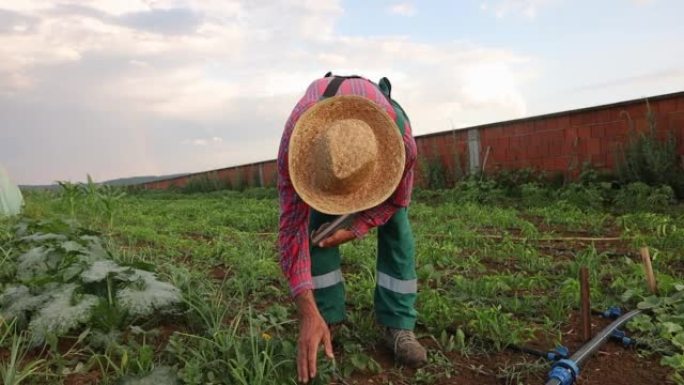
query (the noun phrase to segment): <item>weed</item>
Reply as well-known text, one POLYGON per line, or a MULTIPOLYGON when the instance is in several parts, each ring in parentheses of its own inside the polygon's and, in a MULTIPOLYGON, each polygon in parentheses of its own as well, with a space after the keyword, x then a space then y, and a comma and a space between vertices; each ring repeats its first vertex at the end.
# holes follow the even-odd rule
POLYGON ((684 170, 680 167, 676 140, 669 131, 666 138, 662 139, 658 138, 658 130, 656 124, 656 117, 647 100, 646 105, 646 112, 647 131, 639 132, 629 114, 623 111, 630 129, 631 138, 626 148, 622 149, 617 157, 618 175, 623 183, 641 182, 652 186, 669 185, 676 191, 679 198, 684 197, 684 170))
MULTIPOLYGON (((18 283, 27 287, 32 299, 21 304, 43 307, 41 294, 57 295, 61 290, 51 284, 77 284, 65 311, 95 296, 98 300, 90 317, 65 333, 71 339, 84 338, 65 353, 57 328, 46 334, 46 362, 29 380, 37 384, 58 383, 67 372, 101 369, 101 384, 125 383, 140 384, 156 375, 186 384, 231 383, 294 384, 296 324, 286 283, 279 268, 277 250, 278 203, 276 189, 249 189, 242 192, 224 190, 192 194, 173 192, 130 192, 114 200, 114 221, 99 198, 91 200, 82 192, 74 196, 72 207, 62 194, 27 194, 27 219, 0 220, 0 292, 5 298, 22 293, 23 289, 9 289, 18 283), (172 314, 132 315, 129 308, 145 301, 120 301, 118 293, 127 286, 140 292, 146 277, 129 281, 135 269, 167 277, 182 299, 172 314), (83 286, 82 276, 97 260, 114 262, 92 270, 103 278, 83 286), (174 333, 154 334, 161 318, 174 333), (62 218, 77 218, 84 226, 72 226, 62 218), (154 370, 163 366, 172 369, 164 373, 154 370)), ((419 284, 417 303, 419 335, 430 341, 430 367, 415 373, 393 368, 381 373, 397 384, 459 381, 454 365, 476 371, 501 383, 534 382, 547 370, 530 365, 501 367, 459 362, 452 355, 473 356, 529 342, 562 342, 569 314, 577 307, 577 268, 581 263, 592 266, 592 300, 598 307, 619 303, 623 292, 631 290, 628 307, 648 297, 643 282, 643 268, 634 254, 642 244, 650 246, 661 292, 670 298, 682 281, 681 256, 684 251, 684 216, 679 206, 652 199, 639 209, 626 202, 619 206, 613 203, 620 191, 587 174, 586 181, 556 189, 530 173, 528 183, 515 186, 489 178, 469 178, 444 191, 415 190, 410 216, 416 240, 416 261, 419 284), (617 242, 548 241, 573 235, 623 238, 617 242)), ((376 243, 373 234, 340 248, 347 292, 347 323, 336 337, 338 373, 360 377, 382 370, 372 359, 380 335, 372 310, 375 285, 376 243)), ((16 324, 26 329, 38 312, 17 307, 16 324)), ((321 356, 319 384, 331 380, 337 370, 321 356)), ((677 321, 649 317, 655 331, 677 321)), ((657 333, 663 344, 656 349, 677 347, 657 333)), ((164 290, 149 301, 168 299, 170 292, 164 290)), ((526 175, 506 177, 523 183, 526 175)), ((649 187, 648 195, 658 194, 658 188, 649 187)), ((102 187, 89 187, 103 195, 102 187)))
POLYGON ((423 184, 430 189, 444 189, 448 187, 448 177, 446 168, 439 157, 433 157, 431 158, 421 158, 419 163, 421 168, 421 176, 423 179, 423 184))
POLYGON ((9 355, 8 360, 4 362, 0 362, 0 378, 5 385, 18 385, 24 382, 41 370, 45 363, 45 359, 29 359, 28 355, 30 348, 26 334, 18 332, 14 321, 7 322, 0 316, 0 347, 4 346, 7 341, 9 341, 9 355))

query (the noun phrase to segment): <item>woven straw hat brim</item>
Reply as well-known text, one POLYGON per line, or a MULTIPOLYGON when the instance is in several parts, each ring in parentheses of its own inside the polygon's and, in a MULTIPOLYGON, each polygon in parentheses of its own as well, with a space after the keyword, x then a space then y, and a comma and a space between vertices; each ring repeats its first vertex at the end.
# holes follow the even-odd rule
POLYGON ((393 194, 401 180, 405 163, 405 152, 403 139, 395 122, 385 110, 376 103, 364 97, 352 95, 344 95, 328 98, 318 102, 304 113, 299 119, 290 138, 288 159, 290 177, 296 192, 309 206, 322 213, 334 215, 339 215, 357 212, 374 207, 385 201, 393 194), (313 142, 331 122, 344 119, 356 119, 364 121, 374 132, 378 150, 376 165, 366 180, 358 189, 344 193, 326 192, 316 187, 313 178, 316 165, 311 156, 313 142))

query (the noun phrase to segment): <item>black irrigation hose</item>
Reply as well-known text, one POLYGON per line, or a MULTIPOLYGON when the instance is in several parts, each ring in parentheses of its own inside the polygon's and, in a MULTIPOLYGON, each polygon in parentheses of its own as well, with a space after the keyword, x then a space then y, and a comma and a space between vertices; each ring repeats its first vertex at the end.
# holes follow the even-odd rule
POLYGON ((596 351, 612 334, 615 330, 619 328, 625 323, 641 312, 640 310, 633 310, 618 318, 618 319, 602 330, 593 338, 588 343, 584 345, 570 357, 577 365, 582 365, 596 351))
POLYGON ((543 351, 537 349, 514 345, 508 345, 506 348, 510 350, 521 352, 540 357, 545 358, 547 357, 547 353, 543 351))
POLYGON ((549 374, 549 379, 545 385, 572 385, 579 374, 580 368, 611 336, 615 330, 616 330, 635 316, 642 312, 639 310, 634 310, 621 316, 601 331, 593 338, 589 342, 584 345, 568 359, 561 360, 556 363, 549 374))

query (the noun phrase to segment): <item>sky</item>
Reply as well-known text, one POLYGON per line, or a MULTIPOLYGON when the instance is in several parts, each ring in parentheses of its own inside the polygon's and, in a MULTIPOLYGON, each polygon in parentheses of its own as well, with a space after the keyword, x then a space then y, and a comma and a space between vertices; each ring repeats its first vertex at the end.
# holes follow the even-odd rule
POLYGON ((0 161, 17 184, 45 184, 60 180, 83 181, 89 173, 97 182, 120 177, 202 171, 276 158, 281 133, 288 115, 309 84, 327 72, 362 75, 374 80, 386 75, 393 83, 393 95, 409 114, 416 135, 656 95, 684 90, 684 3, 680 0, 412 0, 197 0, 0 0, 0 161))

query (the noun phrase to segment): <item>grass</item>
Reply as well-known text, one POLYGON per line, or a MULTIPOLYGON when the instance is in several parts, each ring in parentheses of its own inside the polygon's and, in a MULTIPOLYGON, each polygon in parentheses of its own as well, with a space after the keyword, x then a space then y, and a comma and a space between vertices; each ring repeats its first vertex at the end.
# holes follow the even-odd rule
MULTIPOLYGON (((585 192, 565 193, 542 191, 537 186, 524 189, 526 196, 509 198, 484 181, 484 187, 471 183, 460 190, 417 191, 409 213, 416 237, 418 275, 420 280, 418 333, 429 348, 430 365, 416 372, 398 369, 381 360, 385 354, 378 346, 379 333, 372 316, 375 257, 375 235, 342 247, 350 324, 336 337, 339 369, 349 383, 365 384, 371 378, 389 378, 395 383, 439 383, 466 371, 483 372, 501 383, 541 382, 548 365, 523 357, 518 361, 480 367, 478 356, 499 354, 509 344, 543 343, 549 349, 561 342, 569 327, 569 315, 577 309, 579 265, 591 268, 592 300, 597 308, 616 304, 634 308, 639 298, 647 297, 644 275, 635 252, 642 243, 652 247, 662 293, 672 293, 684 277, 682 259, 684 252, 684 211, 678 206, 648 210, 581 205, 585 192), (621 242, 579 241, 549 242, 549 238, 578 236, 592 237, 615 236, 624 238, 621 242), (624 304, 621 297, 629 289, 633 296, 624 304)), ((120 194, 108 190, 95 200, 66 190, 64 194, 33 192, 26 194, 25 217, 34 219, 73 218, 86 228, 104 234, 105 247, 120 264, 146 263, 153 265, 161 278, 180 288, 184 299, 184 314, 157 324, 138 323, 114 338, 108 348, 80 343, 67 356, 59 341, 76 339, 84 330, 73 330, 58 339, 56 348, 31 353, 14 365, 35 384, 67 383, 76 377, 95 372, 104 384, 132 381, 158 369, 170 367, 182 384, 295 384, 294 356, 296 332, 295 312, 277 262, 277 197, 274 189, 253 189, 242 192, 225 191, 187 194, 169 192, 120 194)), ((12 255, 14 220, 0 220, 0 263, 12 255)), ((0 355, 13 350, 25 337, 12 330, 0 344, 0 355)), ((331 365, 323 360, 318 383, 326 383, 334 377, 331 365)), ((0 276, 15 267, 0 264, 0 276)))

